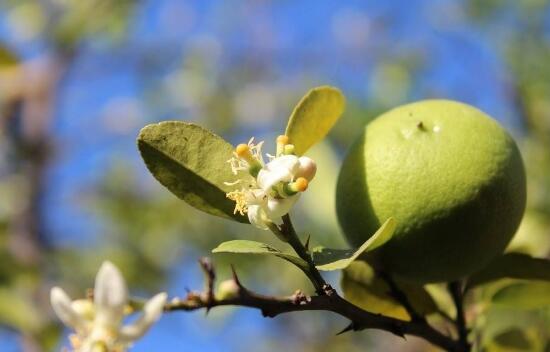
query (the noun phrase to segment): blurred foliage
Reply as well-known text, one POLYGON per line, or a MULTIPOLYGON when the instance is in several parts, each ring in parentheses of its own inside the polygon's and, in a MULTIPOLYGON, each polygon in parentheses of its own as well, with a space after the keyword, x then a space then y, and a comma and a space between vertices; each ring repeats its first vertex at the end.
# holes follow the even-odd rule
MULTIPOLYGON (((412 320, 404 307, 393 298, 390 293, 391 291, 387 283, 380 276, 376 275, 373 269, 365 262, 359 261, 351 264, 343 273, 341 283, 345 298, 351 302, 370 312, 377 313, 405 320, 412 320)), ((423 287, 405 282, 402 282, 397 285, 404 292, 406 292, 410 303, 419 314, 427 315, 437 312, 436 304, 431 296, 423 287)))
MULTIPOLYGON (((57 161, 49 147, 67 148, 54 132, 55 112, 67 97, 62 94, 67 84, 67 72, 80 69, 77 58, 96 53, 85 44, 108 44, 106 51, 128 46, 128 30, 134 23, 141 2, 126 0, 5 0, 0 3, 0 12, 11 36, 10 43, 0 43, 0 263, 0 324, 10 331, 17 331, 25 350, 55 350, 61 329, 49 310, 48 291, 53 284, 67 288, 74 296, 85 294, 103 258, 109 258, 122 268, 132 290, 158 291, 168 286, 177 269, 193 270, 194 262, 220 243, 232 239, 252 239, 272 244, 276 241, 267 233, 200 213, 177 199, 145 174, 145 166, 133 164, 131 156, 115 156, 99 180, 84 187, 75 206, 86 210, 96 226, 93 239, 74 233, 81 245, 56 245, 57 234, 40 219, 32 237, 41 254, 35 259, 20 254, 21 219, 37 220, 55 205, 33 195, 49 186, 47 172, 32 173, 40 163, 52 169, 57 161), (35 66, 36 56, 25 54, 28 47, 62 67, 60 75, 45 81, 53 66, 35 66), (25 115, 38 108, 48 119, 27 121, 25 115), (46 159, 36 158, 37 150, 51 155, 46 159), (45 126, 36 140, 36 126, 45 126)), ((137 61, 143 112, 149 115, 142 123, 177 117, 200 122, 234 143, 245 141, 252 135, 268 140, 283 132, 284 124, 302 92, 329 77, 321 61, 312 60, 332 53, 307 52, 302 58, 287 50, 284 54, 307 65, 284 76, 272 64, 271 52, 260 46, 242 49, 229 57, 219 40, 199 34, 184 43, 161 41, 153 48, 137 49, 131 54, 137 61), (263 130, 271 130, 273 135, 257 134, 263 130)), ((481 36, 505 67, 503 84, 513 111, 522 121, 522 130, 517 133, 528 172, 529 203, 526 216, 510 248, 539 257, 550 256, 550 79, 548 25, 549 2, 544 0, 512 1, 465 0, 456 5, 464 16, 462 24, 481 36)), ((335 185, 340 153, 352 142, 352 134, 380 112, 408 100, 441 94, 438 84, 424 83, 433 48, 421 42, 404 48, 386 30, 397 20, 387 14, 368 23, 360 14, 341 12, 334 35, 342 41, 342 66, 350 67, 353 73, 368 72, 364 87, 349 89, 345 116, 337 124, 328 141, 314 147, 308 155, 318 161, 319 169, 315 182, 296 210, 296 228, 312 236, 312 243, 344 248, 333 210, 335 185)), ((467 317, 476 329, 472 334, 482 351, 550 351, 550 309, 529 310, 491 303, 519 284, 517 280, 501 280, 469 292, 467 317)), ((335 338, 330 332, 341 330, 345 321, 323 313, 279 317, 272 326, 274 331, 250 338, 261 350, 354 351, 373 349, 431 350, 427 344, 413 339, 405 343, 375 332, 348 334, 335 338), (287 342, 276 336, 290 336, 287 342)), ((238 259, 237 270, 248 286, 267 293, 288 294, 297 287, 312 290, 299 271, 289 265, 281 265, 277 258, 247 258, 238 259)), ((440 308, 453 315, 448 297, 437 284, 427 288, 440 308)), ((214 257, 221 278, 229 277, 229 265, 235 261, 234 256, 221 254, 214 257)), ((136 131, 131 129, 121 136, 134 140, 136 131)), ((540 290, 539 284, 521 284, 529 290, 540 290)), ((220 315, 222 323, 230 319, 220 315)))

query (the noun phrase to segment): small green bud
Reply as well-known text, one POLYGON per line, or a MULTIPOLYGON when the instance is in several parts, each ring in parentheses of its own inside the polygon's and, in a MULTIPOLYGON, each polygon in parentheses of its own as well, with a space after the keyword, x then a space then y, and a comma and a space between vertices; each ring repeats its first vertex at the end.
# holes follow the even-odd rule
POLYGON ((233 279, 229 279, 224 281, 219 284, 217 291, 215 295, 216 300, 228 300, 233 299, 238 297, 240 293, 240 288, 238 284, 233 279))

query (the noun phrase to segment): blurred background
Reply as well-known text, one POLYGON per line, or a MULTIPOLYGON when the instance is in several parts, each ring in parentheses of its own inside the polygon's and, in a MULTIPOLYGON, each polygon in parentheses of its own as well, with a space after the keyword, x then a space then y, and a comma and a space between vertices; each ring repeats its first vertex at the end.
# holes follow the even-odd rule
MULTIPOLYGON (((473 0, 333 1, 243 0, 239 1, 127 0, 0 0, 0 351, 51 351, 66 345, 66 334, 49 307, 49 288, 59 284, 75 298, 84 295, 102 261, 109 258, 122 269, 134 295, 146 296, 165 289, 171 296, 185 295, 187 289, 202 289, 202 276, 196 261, 222 241, 238 238, 273 241, 271 234, 200 213, 179 200, 154 180, 141 160, 134 142, 140 128, 149 123, 176 118, 201 124, 234 143, 245 142, 252 136, 267 143, 266 151, 274 150, 274 138, 282 132, 293 106, 309 88, 326 83, 340 87, 349 100, 346 112, 327 140, 310 154, 318 161, 319 175, 294 214, 299 231, 310 233, 315 244, 345 247, 334 214, 334 187, 342 155, 353 140, 356 131, 377 114, 402 103, 429 98, 449 98, 472 104, 498 119, 514 135, 520 145, 528 172, 528 211, 512 247, 544 258, 550 251, 550 0, 473 0)), ((255 310, 223 308, 205 312, 167 314, 135 347, 133 351, 339 351, 382 350, 427 351, 435 349, 415 338, 403 340, 379 331, 334 335, 346 326, 345 320, 328 313, 299 313, 266 320, 255 310)), ((549 310, 497 309, 487 304, 489 287, 472 293, 469 317, 484 332, 475 338, 488 351, 550 351, 549 310)), ((312 290, 298 271, 276 259, 215 255, 214 260, 221 278, 229 277, 229 264, 234 263, 244 284, 265 293, 290 294, 296 289, 312 290)), ((328 279, 338 285, 338 274, 328 279)))

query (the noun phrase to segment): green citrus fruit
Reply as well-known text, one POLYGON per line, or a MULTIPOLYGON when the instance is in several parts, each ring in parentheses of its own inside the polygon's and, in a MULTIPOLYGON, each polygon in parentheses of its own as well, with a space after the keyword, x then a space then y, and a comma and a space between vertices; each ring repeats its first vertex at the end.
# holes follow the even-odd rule
POLYGON ((521 156, 513 139, 497 122, 476 108, 461 103, 444 100, 428 100, 401 106, 382 115, 368 124, 345 158, 338 180, 336 206, 340 224, 349 242, 357 247, 370 237, 387 218, 394 217, 398 223, 395 236, 374 255, 386 271, 400 278, 421 283, 449 281, 464 277, 481 268, 497 255, 502 253, 516 231, 524 212, 526 197, 525 173, 521 156))

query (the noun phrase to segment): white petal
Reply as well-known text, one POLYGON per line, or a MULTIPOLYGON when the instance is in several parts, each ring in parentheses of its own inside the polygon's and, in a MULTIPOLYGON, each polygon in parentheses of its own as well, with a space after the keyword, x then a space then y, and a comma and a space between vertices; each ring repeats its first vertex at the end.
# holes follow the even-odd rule
POLYGON ((275 159, 266 165, 266 167, 259 172, 257 179, 258 185, 266 192, 270 190, 272 186, 280 182, 289 182, 293 180, 299 169, 298 157, 291 155, 285 155, 275 159))
POLYGON ((253 189, 246 193, 246 201, 247 205, 262 205, 262 206, 266 204, 268 198, 265 192, 261 189, 253 189))
POLYGON ((93 302, 89 299, 77 299, 79 300, 74 300, 71 305, 72 307, 80 316, 89 321, 93 321, 93 320, 95 316, 95 308, 93 302))
POLYGON ((303 156, 298 159, 299 163, 299 166, 298 171, 296 175, 298 177, 303 177, 310 181, 314 178, 317 169, 316 164, 314 160, 308 157, 303 156))
POLYGON ((278 157, 273 160, 267 164, 265 168, 270 171, 272 171, 276 169, 285 169, 290 171, 294 174, 297 170, 298 164, 298 157, 294 155, 284 155, 279 157, 278 157))
POLYGON ((275 222, 277 220, 284 215, 288 213, 299 198, 301 193, 295 195, 287 198, 281 199, 269 198, 266 210, 266 214, 268 218, 275 222))
POLYGON ((268 228, 266 224, 267 219, 265 211, 263 207, 259 205, 250 205, 248 206, 248 210, 247 212, 250 223, 255 226, 259 228, 264 230, 268 230, 268 228))
POLYGON ((128 294, 126 285, 123 276, 115 265, 108 261, 105 261, 102 265, 96 277, 94 292, 94 302, 97 310, 96 315, 96 319, 103 321, 107 320, 113 325, 119 324, 123 317, 124 309, 128 299, 128 294))
POLYGON ((72 328, 76 330, 82 330, 86 328, 87 324, 85 318, 79 314, 74 310, 72 306, 72 302, 68 295, 62 289, 58 287, 53 287, 50 293, 50 299, 52 307, 56 314, 63 323, 67 326, 72 328))
POLYGON ((149 300, 145 305, 143 309, 143 314, 134 322, 121 328, 119 332, 119 340, 124 343, 129 343, 138 339, 145 334, 152 324, 156 322, 160 317, 167 299, 167 293, 159 293, 149 300))

